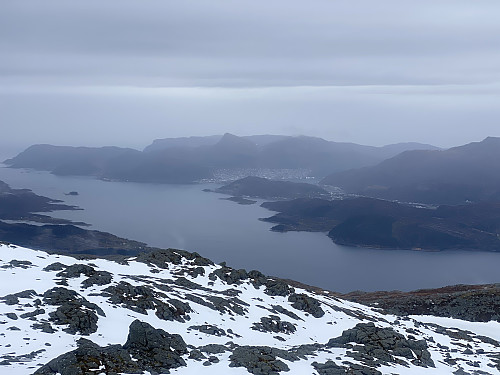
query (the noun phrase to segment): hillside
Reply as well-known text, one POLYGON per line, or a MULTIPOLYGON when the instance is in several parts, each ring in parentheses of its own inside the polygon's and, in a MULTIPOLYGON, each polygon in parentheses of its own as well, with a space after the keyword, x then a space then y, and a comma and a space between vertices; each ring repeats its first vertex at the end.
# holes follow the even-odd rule
POLYGON ((313 292, 263 275, 256 271, 235 270, 190 253, 168 249, 113 261, 101 259, 79 259, 3 244, 0 248, 0 281, 3 286, 0 301, 0 332, 3 338, 0 348, 1 371, 11 374, 39 374, 117 373, 238 374, 402 374, 500 373, 500 326, 498 322, 478 323, 459 320, 451 315, 446 318, 414 315, 400 316, 338 298, 324 291, 313 292))
POLYGON ((340 187, 347 192, 380 198, 410 202, 419 202, 437 204, 462 204, 470 201, 499 200, 500 193, 500 138, 489 137, 480 142, 476 142, 442 151, 425 150, 404 152, 375 166, 336 173, 329 176, 322 180, 322 184, 340 187))
POLYGON ((373 248, 430 250, 453 250, 460 249, 472 251, 500 251, 500 203, 481 203, 458 206, 441 206, 436 209, 421 208, 372 198, 356 198, 343 200, 303 199, 279 202, 266 202, 261 206, 280 213, 262 220, 277 224, 272 230, 281 232, 290 231, 317 231, 328 232, 328 236, 337 244, 373 248))

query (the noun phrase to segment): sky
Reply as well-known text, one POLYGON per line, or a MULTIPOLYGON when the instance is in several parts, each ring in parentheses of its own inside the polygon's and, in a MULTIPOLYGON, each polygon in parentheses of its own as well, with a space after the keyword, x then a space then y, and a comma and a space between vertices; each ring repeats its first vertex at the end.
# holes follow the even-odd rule
POLYGON ((497 0, 347 0, 157 0, 92 0, 78 1, 56 0, 1 0, 0 8, 0 154, 14 152, 35 143, 96 146, 109 145, 143 148, 156 138, 231 133, 239 135, 260 134, 312 135, 331 140, 376 145, 413 141, 449 147, 500 135, 500 4, 497 0))

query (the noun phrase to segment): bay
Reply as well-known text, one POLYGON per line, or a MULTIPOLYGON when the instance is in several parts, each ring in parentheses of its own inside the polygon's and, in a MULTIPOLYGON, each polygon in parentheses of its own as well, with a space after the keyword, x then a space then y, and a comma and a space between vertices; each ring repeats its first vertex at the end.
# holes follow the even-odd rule
POLYGON ((203 192, 206 188, 212 189, 219 185, 207 184, 181 185, 147 184, 102 181, 86 177, 60 177, 44 172, 1 167, 0 179, 15 188, 30 188, 36 193, 82 207, 81 211, 55 211, 52 216, 92 224, 90 228, 112 233, 119 236, 145 242, 150 246, 178 248, 195 251, 217 262, 226 261, 228 265, 236 268, 257 269, 266 274, 290 279, 340 292, 359 290, 410 290, 458 284, 500 283, 498 268, 500 264, 500 253, 459 251, 429 252, 398 250, 380 250, 356 248, 336 245, 323 233, 292 232, 288 233, 277 233, 269 231, 272 225, 257 219, 274 214, 258 205, 263 201, 246 207, 223 199, 219 194, 203 192), (69 191, 77 191, 79 196, 66 196, 69 191))

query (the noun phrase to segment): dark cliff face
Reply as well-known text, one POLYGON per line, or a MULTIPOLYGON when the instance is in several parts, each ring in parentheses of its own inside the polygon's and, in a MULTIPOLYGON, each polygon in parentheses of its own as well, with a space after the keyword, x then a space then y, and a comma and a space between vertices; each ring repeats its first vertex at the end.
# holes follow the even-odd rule
POLYGON ((394 199, 410 202, 420 202, 436 204, 462 204, 469 201, 494 200, 500 196, 500 164, 496 161, 500 160, 500 138, 494 138, 490 137, 480 142, 473 143, 443 151, 408 151, 382 162, 375 166, 333 174, 325 178, 322 183, 328 185, 338 186, 349 192, 386 199, 394 199))

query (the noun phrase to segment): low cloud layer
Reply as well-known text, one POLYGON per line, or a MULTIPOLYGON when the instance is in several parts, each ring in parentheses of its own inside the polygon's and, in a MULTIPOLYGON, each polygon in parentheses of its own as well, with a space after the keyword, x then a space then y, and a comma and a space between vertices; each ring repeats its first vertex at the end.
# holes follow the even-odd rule
POLYGON ((140 148, 155 137, 232 132, 239 134, 259 133, 310 134, 336 140, 375 144, 413 140, 449 146, 500 134, 498 101, 500 97, 500 3, 496 1, 425 0, 421 1, 392 0, 372 1, 282 1, 139 1, 121 0, 73 2, 8 0, 0 3, 0 119, 4 133, 15 143, 45 142, 130 145, 140 148))

